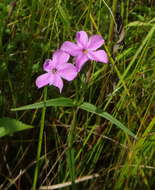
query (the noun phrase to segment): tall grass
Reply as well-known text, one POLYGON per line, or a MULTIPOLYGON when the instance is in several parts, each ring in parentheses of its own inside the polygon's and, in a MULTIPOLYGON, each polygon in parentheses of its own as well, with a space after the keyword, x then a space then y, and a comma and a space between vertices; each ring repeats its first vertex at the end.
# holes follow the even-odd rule
MULTIPOLYGON (((47 186, 71 181, 71 186, 63 188, 98 190, 105 189, 152 189, 155 185, 155 153, 154 149, 155 141, 154 127, 155 123, 155 50, 155 6, 154 1, 136 1, 84 0, 70 1, 52 0, 32 1, 24 0, 16 1, 6 0, 0 2, 0 102, 0 110, 1 118, 6 117, 14 118, 32 126, 34 128, 16 133, 5 131, 0 120, 1 149, 0 170, 0 189, 42 189, 47 186), (109 57, 109 63, 105 64, 93 62, 86 65, 79 74, 75 81, 65 84, 62 94, 55 87, 51 86, 44 90, 36 88, 35 83, 36 77, 42 73, 42 65, 45 59, 51 57, 53 52, 66 40, 74 40, 76 31, 84 30, 90 34, 101 34, 104 38, 106 43, 104 47, 109 57), (33 109, 28 108, 23 111, 11 111, 11 109, 44 101, 33 109), (77 178, 89 176, 91 180, 85 180, 80 183, 76 183, 77 178), (70 99, 60 99, 58 103, 50 99, 65 97, 70 99), (136 135, 136 139, 129 135, 130 133, 124 129, 131 131, 136 135), (47 107, 46 100, 50 100, 47 107)), ((11 129, 12 124, 8 123, 11 129)))

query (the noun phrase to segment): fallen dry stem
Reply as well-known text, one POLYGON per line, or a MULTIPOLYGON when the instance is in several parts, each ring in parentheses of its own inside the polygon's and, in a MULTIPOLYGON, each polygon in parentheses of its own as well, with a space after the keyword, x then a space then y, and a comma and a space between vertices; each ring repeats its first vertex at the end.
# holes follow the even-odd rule
MULTIPOLYGON (((63 183, 50 186, 42 186, 38 189, 41 190, 52 190, 66 187, 71 185, 72 184, 70 180, 69 182, 67 182, 63 183)), ((91 176, 87 176, 80 178, 76 179, 75 182, 75 183, 79 183, 85 181, 95 178, 99 177, 99 174, 95 173, 97 174, 89 175, 91 176)))

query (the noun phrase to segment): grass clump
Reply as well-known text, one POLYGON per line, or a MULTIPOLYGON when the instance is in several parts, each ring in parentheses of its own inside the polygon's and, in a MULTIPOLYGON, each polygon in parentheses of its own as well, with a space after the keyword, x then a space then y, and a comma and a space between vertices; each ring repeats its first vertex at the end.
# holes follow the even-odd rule
POLYGON ((154 132, 155 116, 154 104, 155 100, 155 49, 155 36, 154 1, 121 1, 87 0, 67 1, 55 0, 29 1, 25 0, 15 1, 8 0, 0 2, 0 103, 0 111, 2 123, 0 123, 1 148, 0 169, 0 189, 32 189, 36 189, 55 184, 62 184, 70 180, 69 187, 63 188, 82 189, 152 189, 155 184, 155 163, 154 159, 155 153, 154 148, 155 136, 154 132), (105 64, 93 62, 86 64, 73 83, 65 84, 61 95, 54 86, 47 87, 44 91, 35 87, 35 79, 42 73, 42 64, 44 60, 51 57, 53 52, 60 47, 63 42, 67 40, 74 41, 75 33, 84 29, 89 35, 101 34, 106 42, 104 46, 109 58, 109 63, 105 64), (13 134, 7 125, 7 133, 3 132, 6 128, 4 120, 6 116, 9 121, 16 121, 17 125, 22 122, 23 126, 32 126, 27 130, 13 134), (81 178, 86 177, 82 183, 76 182, 81 178), (1 131, 9 136, 1 136, 1 131), (36 160, 37 148, 39 153, 36 160))

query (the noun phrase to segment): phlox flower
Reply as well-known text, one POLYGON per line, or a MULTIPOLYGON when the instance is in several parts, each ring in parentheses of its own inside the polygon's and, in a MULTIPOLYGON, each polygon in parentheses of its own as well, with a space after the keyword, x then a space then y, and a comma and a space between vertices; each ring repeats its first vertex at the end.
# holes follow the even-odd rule
POLYGON ((43 67, 43 70, 47 72, 46 73, 39 76, 36 80, 36 85, 39 89, 40 88, 47 85, 53 85, 59 88, 60 92, 61 93, 63 86, 63 82, 62 78, 68 81, 70 81, 74 79, 77 75, 77 70, 75 66, 73 64, 67 63, 69 59, 70 55, 60 50, 57 50, 53 55, 53 57, 54 58, 45 60, 43 67))
POLYGON ((94 35, 89 38, 88 37, 87 33, 84 31, 80 31, 76 33, 76 43, 75 43, 68 41, 64 42, 61 47, 60 49, 73 56, 75 56, 75 64, 77 68, 78 71, 80 71, 82 67, 88 60, 92 60, 100 62, 107 63, 108 62, 108 58, 106 52, 103 50, 96 50, 99 48, 104 44, 104 39, 99 35, 94 35))

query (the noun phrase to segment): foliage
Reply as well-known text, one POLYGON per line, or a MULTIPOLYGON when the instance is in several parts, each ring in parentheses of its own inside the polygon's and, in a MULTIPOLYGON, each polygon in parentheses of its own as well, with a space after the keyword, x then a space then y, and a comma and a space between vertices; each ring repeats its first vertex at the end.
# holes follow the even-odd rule
POLYGON ((155 162, 154 158, 155 154, 154 148, 155 136, 154 132, 155 120, 155 69, 154 65, 155 61, 155 5, 153 0, 146 1, 90 0, 79 0, 75 1, 67 0, 46 0, 38 1, 22 0, 18 1, 2 0, 0 4, 0 108, 0 126, 0 130, 9 130, 2 134, 0 151, 1 155, 0 162, 0 189, 30 189, 36 183, 38 187, 65 182, 72 181, 72 189, 91 189, 95 190, 106 189, 153 189, 155 182, 155 162), (42 73, 42 65, 45 59, 50 58, 55 50, 66 40, 75 41, 75 32, 85 30, 89 35, 98 34, 102 35, 106 42, 104 46, 109 58, 109 64, 90 62, 84 66, 76 79, 70 83, 65 83, 61 96, 57 88, 51 86, 44 90, 35 88, 35 79, 42 73), (80 177, 92 175, 97 172, 100 176, 76 185, 74 180, 80 177), (28 128, 29 129, 16 133, 14 132, 28 128), (135 133, 137 139, 133 138, 135 133))

